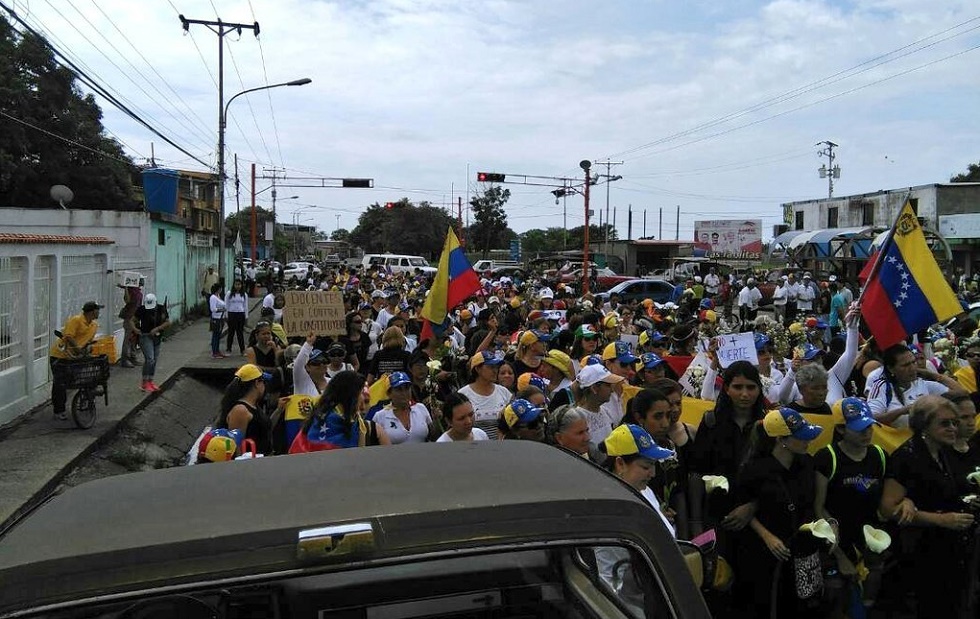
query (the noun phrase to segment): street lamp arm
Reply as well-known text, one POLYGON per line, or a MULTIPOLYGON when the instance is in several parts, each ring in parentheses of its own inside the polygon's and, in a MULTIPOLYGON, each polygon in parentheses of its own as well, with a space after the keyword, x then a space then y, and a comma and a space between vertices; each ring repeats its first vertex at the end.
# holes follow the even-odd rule
POLYGON ((279 87, 288 86, 299 86, 308 84, 312 82, 312 78, 302 78, 296 80, 246 89, 234 95, 226 102, 221 120, 223 128, 226 126, 227 113, 230 105, 237 97, 250 93, 262 90, 266 90, 279 87))

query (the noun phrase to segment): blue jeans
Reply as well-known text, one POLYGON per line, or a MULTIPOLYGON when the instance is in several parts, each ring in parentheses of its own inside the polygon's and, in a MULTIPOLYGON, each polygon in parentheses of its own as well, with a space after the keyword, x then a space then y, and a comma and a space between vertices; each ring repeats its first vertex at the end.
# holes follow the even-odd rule
POLYGON ((211 349, 212 355, 218 355, 220 352, 220 344, 223 325, 224 321, 221 319, 211 319, 210 325, 211 331, 211 349))
POLYGON ((160 338, 147 334, 140 333, 140 344, 144 357, 144 363, 142 367, 142 376, 144 380, 151 380, 154 376, 156 364, 159 356, 160 346, 160 338))

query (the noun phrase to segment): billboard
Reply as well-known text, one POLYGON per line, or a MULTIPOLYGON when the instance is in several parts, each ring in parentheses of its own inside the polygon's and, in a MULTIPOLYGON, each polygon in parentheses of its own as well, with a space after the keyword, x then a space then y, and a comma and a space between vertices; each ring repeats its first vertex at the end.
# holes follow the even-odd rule
POLYGON ((743 260, 761 260, 762 248, 762 219, 736 219, 734 220, 712 220, 695 222, 695 254, 718 259, 743 260))

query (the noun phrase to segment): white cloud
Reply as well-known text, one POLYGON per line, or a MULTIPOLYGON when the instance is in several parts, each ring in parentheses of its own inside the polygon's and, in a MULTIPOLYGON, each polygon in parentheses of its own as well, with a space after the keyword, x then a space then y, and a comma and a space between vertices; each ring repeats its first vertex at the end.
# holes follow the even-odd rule
MULTIPOLYGON (((781 217, 780 199, 821 197, 827 185, 817 177, 818 158, 805 152, 816 142, 829 138, 840 144, 841 194, 942 180, 976 159, 977 125, 968 121, 980 98, 975 51, 823 103, 819 100, 979 44, 975 31, 870 71, 684 137, 671 136, 744 109, 977 16, 971 0, 880 0, 857 3, 805 0, 741 3, 689 2, 529 3, 500 0, 478 3, 431 0, 337 1, 253 0, 269 83, 310 76, 312 85, 250 94, 232 103, 227 145, 243 159, 281 164, 268 103, 271 97, 285 166, 328 176, 371 176, 378 186, 427 190, 431 192, 299 190, 301 201, 341 209, 341 226, 352 227, 366 203, 408 197, 440 202, 472 185, 477 169, 536 175, 579 175, 577 161, 620 153, 667 138, 660 144, 624 155, 623 181, 611 187, 611 202, 618 205, 620 233, 626 235, 625 205, 648 209, 648 224, 663 205, 672 231, 674 204, 682 204, 681 236, 691 234, 695 213, 764 216, 767 227, 781 217), (737 169, 739 161, 764 159, 737 169)), ((186 36, 168 0, 72 2, 168 96, 146 97, 46 4, 31 3, 31 17, 48 28, 101 78, 137 102, 150 119, 206 160, 214 160, 217 93, 200 55, 215 74, 217 37, 198 25, 186 36), (173 96, 95 7, 110 16, 181 97, 173 96), (191 137, 170 115, 190 115, 196 129, 191 137)), ((226 96, 264 82, 259 44, 248 31, 224 39, 242 77, 226 55, 226 96)), ((546 189, 514 185, 510 208, 515 230, 554 224, 562 213, 546 189)), ((105 105, 107 127, 144 156, 155 141, 157 155, 168 163, 187 159, 105 105)), ((249 1, 214 1, 223 20, 253 22, 249 1)), ((189 18, 215 19, 210 0, 171 0, 189 18)), ((152 93, 146 84, 102 39, 91 40, 152 93)), ((569 225, 581 225, 581 201, 569 201, 569 225)), ((336 224, 331 210, 322 212, 320 224, 330 230, 336 224)), ((66 16, 74 11, 55 3, 66 16)))

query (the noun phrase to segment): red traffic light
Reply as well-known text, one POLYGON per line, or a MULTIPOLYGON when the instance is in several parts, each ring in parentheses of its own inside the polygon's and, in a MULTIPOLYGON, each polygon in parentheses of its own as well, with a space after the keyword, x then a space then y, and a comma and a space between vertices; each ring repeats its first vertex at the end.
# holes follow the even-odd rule
POLYGON ((392 209, 396 207, 396 203, 392 202, 386 202, 384 206, 385 209, 392 209))
POLYGON ((477 178, 478 182, 496 182, 501 183, 505 181, 505 175, 497 173, 477 172, 477 178))

